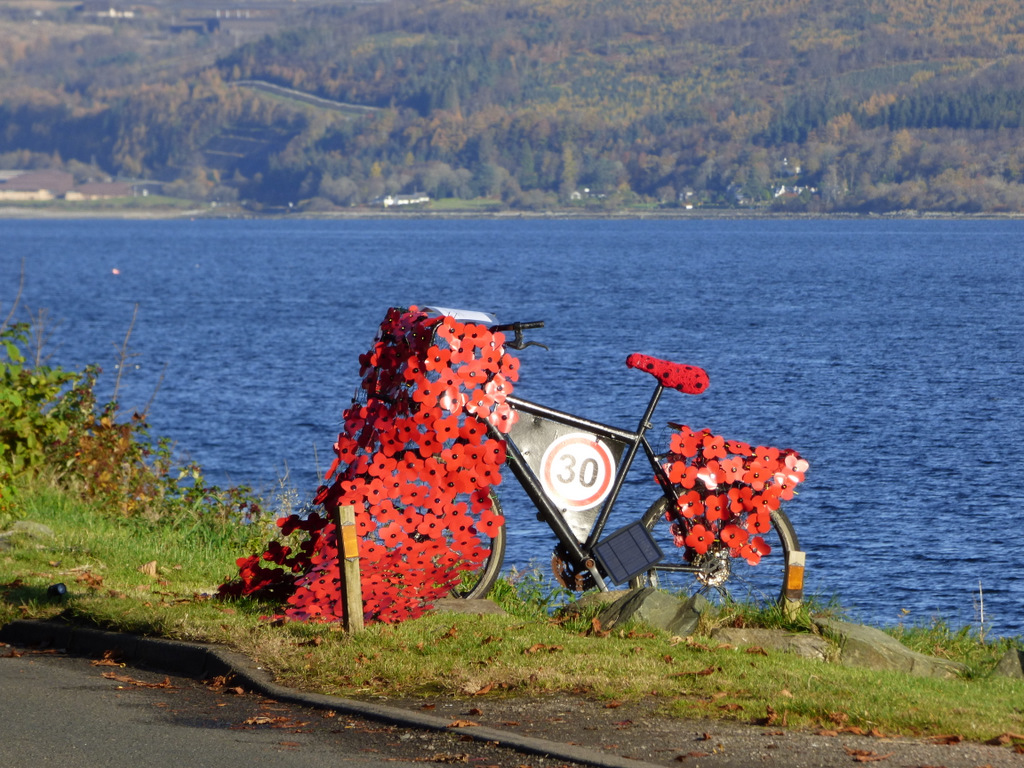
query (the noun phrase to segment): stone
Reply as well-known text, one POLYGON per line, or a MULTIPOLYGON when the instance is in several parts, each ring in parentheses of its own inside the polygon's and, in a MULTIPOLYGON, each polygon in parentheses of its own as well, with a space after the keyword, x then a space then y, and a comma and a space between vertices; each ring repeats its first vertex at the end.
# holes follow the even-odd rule
POLYGON ((917 676, 944 678, 955 678, 967 671, 966 665, 925 655, 911 650, 892 637, 878 629, 836 620, 823 619, 814 621, 822 630, 835 639, 839 646, 839 660, 842 664, 878 670, 889 670, 902 672, 917 676))
POLYGON ((56 535, 52 529, 44 524, 28 520, 17 520, 9 529, 6 533, 13 535, 22 535, 28 538, 41 539, 53 538, 56 535))
POLYGON ((994 676, 1006 677, 1016 679, 1024 679, 1024 652, 1016 649, 1010 649, 1002 657, 992 672, 994 676))
POLYGON ((738 647, 758 647, 764 649, 791 653, 804 658, 824 661, 834 654, 830 643, 819 635, 808 633, 796 633, 780 629, 734 628, 723 627, 711 631, 711 637, 717 641, 738 647))
POLYGON ((18 520, 7 530, 0 532, 0 551, 12 549, 20 539, 35 540, 49 539, 55 536, 54 531, 46 525, 26 520, 18 520))
POLYGON ((436 601, 434 605, 434 611, 445 613, 454 613, 470 615, 505 615, 506 611, 489 599, 467 599, 448 597, 436 601))
POLYGON ((629 591, 601 612, 598 617, 601 628, 607 630, 612 628, 617 624, 633 619, 678 636, 692 635, 696 630, 701 616, 710 606, 706 599, 698 595, 683 600, 651 587, 646 587, 629 591))

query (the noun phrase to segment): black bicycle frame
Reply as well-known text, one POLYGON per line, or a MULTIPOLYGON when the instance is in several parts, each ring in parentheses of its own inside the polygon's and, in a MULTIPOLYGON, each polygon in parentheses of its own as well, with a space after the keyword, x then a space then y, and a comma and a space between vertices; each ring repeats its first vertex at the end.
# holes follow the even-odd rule
POLYGON ((601 590, 607 589, 592 553, 602 534, 631 467, 641 448, 645 454, 664 493, 674 499, 675 493, 658 459, 645 434, 653 426, 651 420, 662 395, 663 387, 658 384, 635 431, 619 429, 512 396, 505 401, 520 414, 540 417, 568 427, 578 428, 599 437, 619 441, 626 447, 618 463, 612 484, 586 540, 581 545, 562 512, 546 494, 538 477, 511 436, 499 433, 493 426, 489 426, 490 436, 504 441, 507 448, 506 463, 538 510, 538 517, 549 525, 574 565, 589 570, 601 590))

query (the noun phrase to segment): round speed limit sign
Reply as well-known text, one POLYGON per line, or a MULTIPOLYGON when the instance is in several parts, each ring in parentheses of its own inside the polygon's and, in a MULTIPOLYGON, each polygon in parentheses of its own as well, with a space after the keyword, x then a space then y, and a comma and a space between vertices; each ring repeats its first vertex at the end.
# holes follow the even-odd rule
POLYGON ((583 510, 595 506, 604 500, 611 488, 615 462, 613 454, 608 445, 591 435, 580 433, 573 433, 559 437, 548 446, 541 461, 540 479, 547 495, 556 503, 569 510, 583 510))

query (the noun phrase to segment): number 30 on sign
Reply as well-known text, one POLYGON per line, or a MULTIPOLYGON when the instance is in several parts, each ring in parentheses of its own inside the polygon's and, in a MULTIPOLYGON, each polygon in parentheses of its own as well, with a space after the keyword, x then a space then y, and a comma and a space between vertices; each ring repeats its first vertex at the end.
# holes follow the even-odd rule
POLYGON ((542 459, 540 477, 546 494, 557 504, 569 510, 584 510, 601 503, 610 492, 615 463, 613 454, 609 446, 592 435, 581 433, 573 433, 559 437, 548 446, 542 459))

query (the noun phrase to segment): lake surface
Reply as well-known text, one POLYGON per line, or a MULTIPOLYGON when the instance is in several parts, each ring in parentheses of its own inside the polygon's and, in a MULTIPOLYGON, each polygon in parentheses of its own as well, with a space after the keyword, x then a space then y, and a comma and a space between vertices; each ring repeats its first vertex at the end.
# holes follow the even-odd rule
MULTIPOLYGON (((205 467, 211 478, 272 490, 284 479, 308 496, 329 464, 342 413, 359 383, 357 356, 367 349, 389 305, 428 304, 491 311, 502 321, 545 320, 548 326, 533 337, 551 347, 524 349, 516 394, 619 426, 634 427, 651 391, 650 378, 623 366, 627 354, 637 351, 705 367, 712 385, 700 398, 667 392, 656 416, 758 444, 797 448, 812 464, 802 491, 787 507, 807 554, 809 590, 827 598, 835 594, 856 620, 885 624, 927 622, 938 616, 955 625, 978 625, 981 587, 987 630, 1008 636, 1024 633, 1024 374, 1024 223, 1010 221, 422 220, 276 221, 0 221, 0 312, 7 314, 24 261, 27 306, 49 311, 51 362, 68 367, 103 365, 103 393, 111 393, 119 347, 138 309, 118 395, 123 408, 149 409, 151 427, 205 467)), ((553 539, 513 489, 510 475, 501 489, 509 523, 511 564, 546 563, 553 539)), ((658 490, 642 470, 628 489, 619 524, 644 510, 658 490)))

